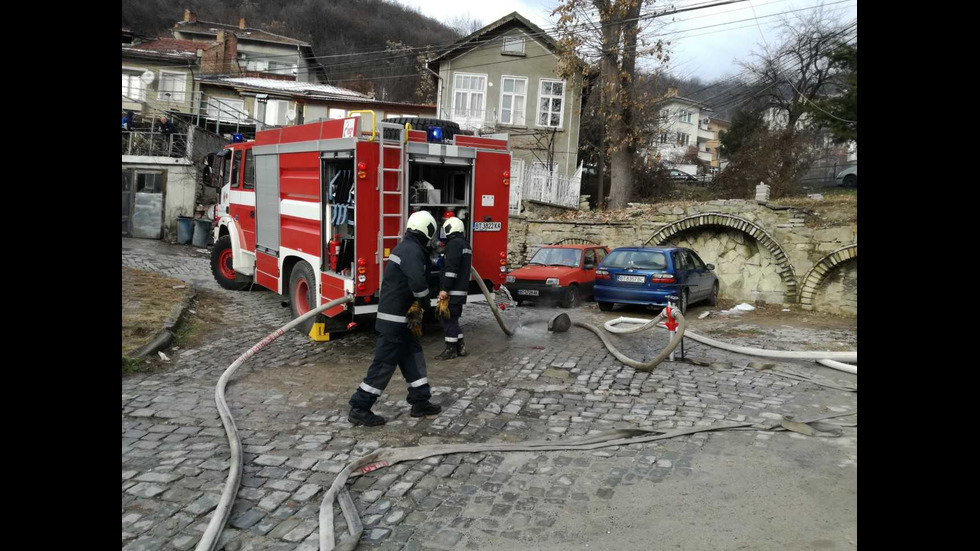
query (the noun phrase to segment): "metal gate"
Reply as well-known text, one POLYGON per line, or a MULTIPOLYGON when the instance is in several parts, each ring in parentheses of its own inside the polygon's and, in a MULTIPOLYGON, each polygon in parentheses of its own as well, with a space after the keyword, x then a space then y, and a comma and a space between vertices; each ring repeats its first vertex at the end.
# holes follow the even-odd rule
POLYGON ((164 172, 145 172, 135 171, 135 197, 132 219, 132 237, 158 239, 162 236, 164 185, 164 172))

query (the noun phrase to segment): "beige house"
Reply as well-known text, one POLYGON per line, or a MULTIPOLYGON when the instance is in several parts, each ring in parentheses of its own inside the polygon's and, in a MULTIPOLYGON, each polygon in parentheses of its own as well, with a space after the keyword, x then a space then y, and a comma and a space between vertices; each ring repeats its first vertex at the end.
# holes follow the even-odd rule
POLYGON ((148 38, 123 30, 122 35, 122 109, 141 113, 145 111, 148 104, 161 110, 188 112, 192 110, 195 94, 194 75, 197 69, 200 45, 192 41, 167 38, 148 38))
MULTIPOLYGON (((511 173, 516 175, 532 168, 566 179, 576 173, 582 90, 581 78, 566 80, 556 74, 559 48, 557 42, 544 31, 515 11, 460 40, 430 60, 429 67, 438 74, 437 108, 440 118, 457 122, 464 129, 479 134, 507 133, 510 139, 514 162, 511 173)), ((577 206, 579 201, 576 187, 559 198, 577 206)))
POLYGON ((721 144, 720 140, 722 132, 727 131, 731 122, 722 119, 714 118, 709 118, 708 123, 708 129, 714 136, 705 143, 706 150, 711 154, 711 162, 710 166, 715 169, 723 169, 727 164, 727 160, 722 160, 720 150, 721 144))

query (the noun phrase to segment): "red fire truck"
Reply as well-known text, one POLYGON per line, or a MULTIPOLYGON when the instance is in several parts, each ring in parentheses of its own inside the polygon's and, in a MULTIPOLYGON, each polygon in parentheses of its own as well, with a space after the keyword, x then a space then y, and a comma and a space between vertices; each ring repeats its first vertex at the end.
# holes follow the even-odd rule
MULTIPOLYGON (((257 132, 254 142, 232 143, 215 156, 215 173, 221 186, 220 203, 215 209, 214 245, 211 257, 213 277, 226 289, 242 290, 254 283, 288 297, 294 318, 331 300, 350 294, 355 302, 329 309, 319 321, 333 332, 352 328, 355 315, 376 313, 383 268, 390 253, 405 232, 406 219, 413 211, 428 210, 438 220, 455 215, 464 221, 473 252, 473 265, 488 287, 498 288, 505 281, 508 221, 510 153, 507 135, 484 137, 457 135, 443 140, 440 126, 417 131, 408 124, 376 121, 374 111, 360 111, 343 118, 257 132)), ((440 262, 434 256, 431 280, 432 297, 436 296, 440 262)), ((325 330, 312 319, 299 329, 314 336, 325 330)), ((469 302, 484 300, 474 280, 470 282, 469 302)))

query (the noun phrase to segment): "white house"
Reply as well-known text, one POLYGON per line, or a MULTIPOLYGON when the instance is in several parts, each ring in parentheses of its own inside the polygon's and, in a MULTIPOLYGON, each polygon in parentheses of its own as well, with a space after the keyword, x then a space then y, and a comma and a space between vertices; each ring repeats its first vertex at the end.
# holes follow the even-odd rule
POLYGON ((692 147, 696 148, 698 159, 707 162, 711 162, 712 156, 707 143, 716 138, 715 133, 709 127, 711 109, 705 103, 678 96, 677 88, 668 88, 668 92, 660 103, 660 116, 657 121, 653 142, 648 154, 654 155, 662 162, 669 165, 677 165, 692 147))

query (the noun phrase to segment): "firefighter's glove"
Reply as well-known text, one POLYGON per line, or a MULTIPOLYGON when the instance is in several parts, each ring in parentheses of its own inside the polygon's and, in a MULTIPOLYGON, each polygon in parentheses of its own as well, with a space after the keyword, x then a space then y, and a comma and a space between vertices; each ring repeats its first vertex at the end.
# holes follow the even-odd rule
POLYGON ((415 337, 422 337, 422 322, 424 311, 417 301, 412 304, 407 313, 407 324, 408 328, 415 337))
POLYGON ((449 295, 440 296, 435 309, 435 313, 438 319, 448 320, 451 316, 449 308, 449 295))

